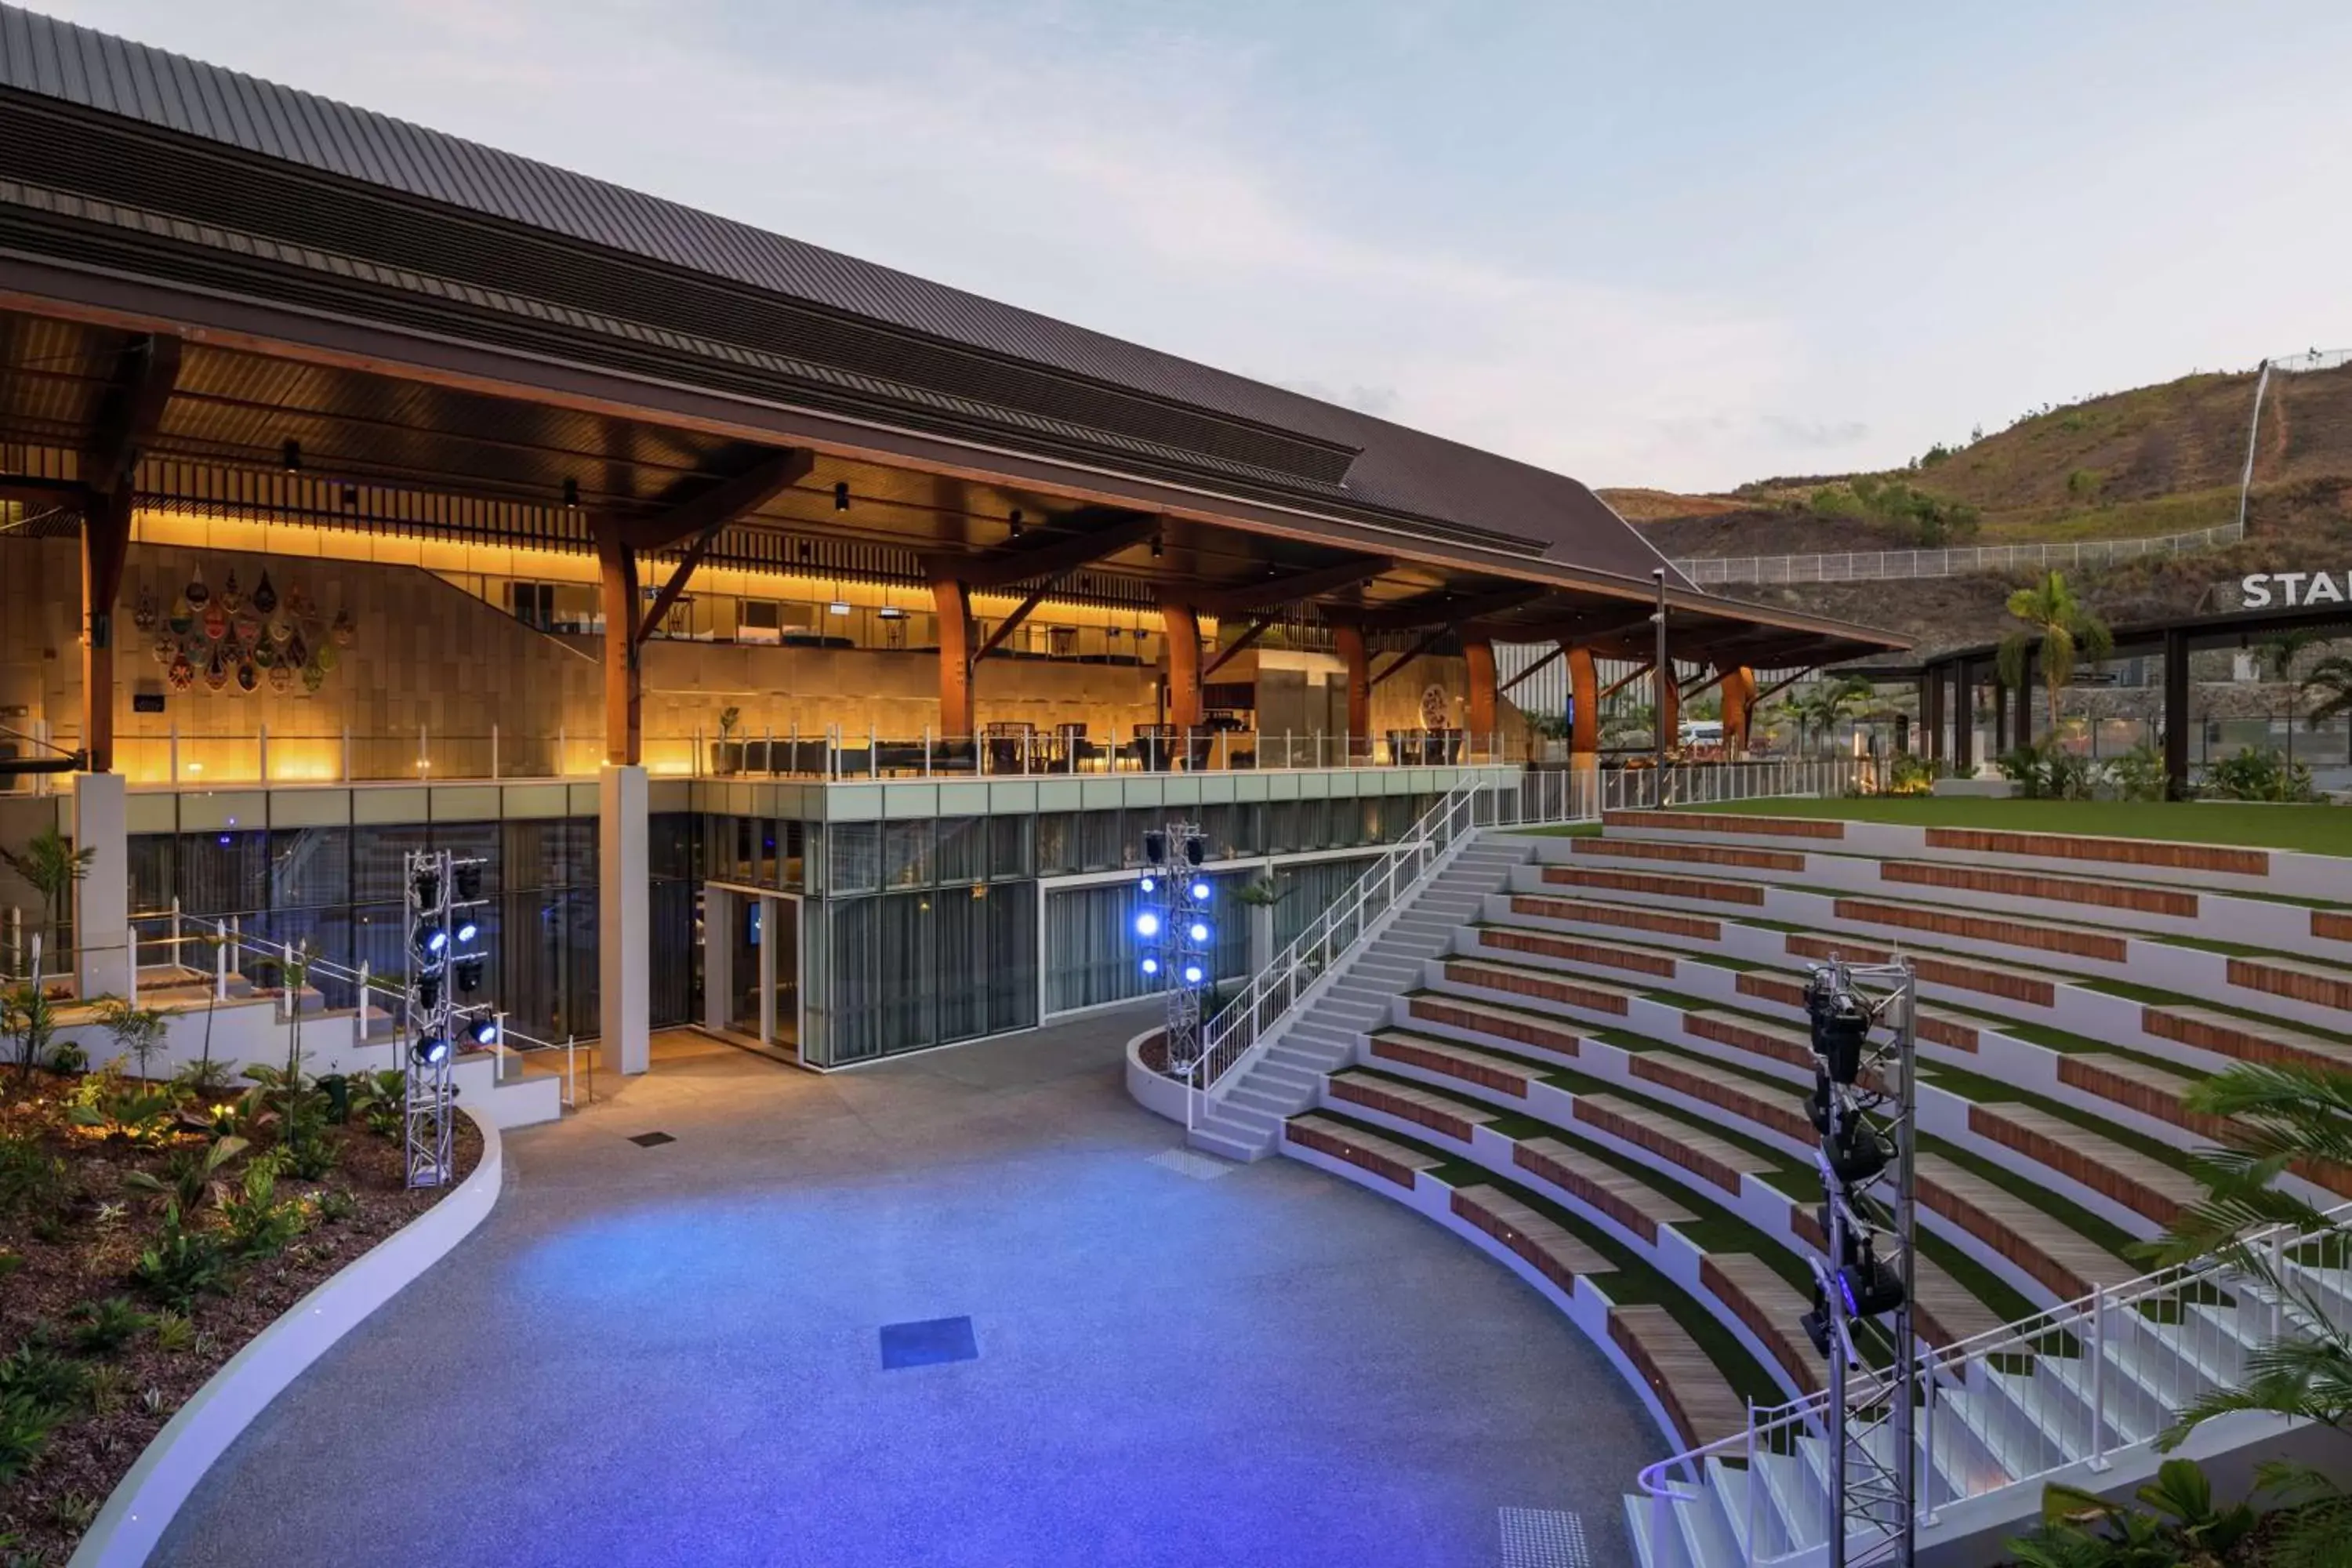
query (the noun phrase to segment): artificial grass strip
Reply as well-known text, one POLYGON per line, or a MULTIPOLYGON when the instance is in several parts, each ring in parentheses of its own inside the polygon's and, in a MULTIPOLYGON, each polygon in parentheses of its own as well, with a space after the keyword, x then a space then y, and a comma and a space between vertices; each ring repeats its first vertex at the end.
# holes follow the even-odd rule
POLYGON ((2236 803, 2077 802, 1917 795, 1837 799, 1786 797, 1670 808, 1696 814, 1755 815, 2101 837, 2115 837, 2262 848, 2334 856, 2352 856, 2352 812, 2334 805, 2295 805, 2236 803))

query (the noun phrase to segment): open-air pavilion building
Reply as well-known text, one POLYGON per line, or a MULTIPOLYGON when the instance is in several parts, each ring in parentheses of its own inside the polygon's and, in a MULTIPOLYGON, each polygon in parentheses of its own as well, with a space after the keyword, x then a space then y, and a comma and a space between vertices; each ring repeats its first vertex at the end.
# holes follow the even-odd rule
POLYGON ((483 857, 493 879, 492 984, 519 1031, 600 1037, 611 1066, 641 1070, 651 1027, 702 1022, 830 1066, 1016 1029, 1137 992, 1117 904, 1143 826, 1180 815, 1202 823, 1220 879, 1268 878, 1290 896, 1225 925, 1217 967, 1238 974, 1476 769, 1507 785, 1528 763, 1527 726, 1496 680, 1496 646, 1558 650, 1576 693, 1570 752, 1592 763, 1596 658, 1650 659, 1664 611, 1664 733, 1681 695, 1720 681, 1735 752, 1761 679, 1899 645, 1882 634, 1708 595, 1684 581, 1581 483, 1541 469, 555 168, 0 5, 0 838, 57 820, 96 856, 73 929, 83 990, 126 990, 168 908, 385 969, 398 963, 400 852, 430 843, 483 857))

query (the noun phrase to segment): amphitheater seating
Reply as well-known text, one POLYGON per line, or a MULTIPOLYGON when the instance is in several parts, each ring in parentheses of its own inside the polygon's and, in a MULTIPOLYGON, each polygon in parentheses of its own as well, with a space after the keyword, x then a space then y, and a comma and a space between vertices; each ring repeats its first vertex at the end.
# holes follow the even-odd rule
MULTIPOLYGON (((1282 1132, 1284 1148, 1444 1216, 1572 1300, 1607 1303, 1576 1321, 1642 1383, 1677 1447, 1740 1430, 1759 1385, 1791 1397, 1820 1387, 1824 1372, 1796 1321, 1810 1303, 1808 1259, 1822 1247, 1805 1099, 1813 1062, 1803 1011, 1806 967, 1834 955, 1861 963, 1908 957, 1919 976, 1921 1251, 1915 1259, 1918 1331, 1937 1344, 1990 1333, 2026 1313, 2134 1279, 2129 1244, 2157 1236, 2200 1194, 2189 1156, 2225 1131, 2184 1103, 2200 1079, 2239 1061, 2352 1067, 2352 910, 2314 889, 2352 890, 2352 868, 2263 850, 1702 812, 1612 814, 1598 836, 1531 837, 1534 857, 1496 856, 1484 898, 1462 918, 1463 877, 1450 884, 1452 937, 1391 970, 1387 1006, 1282 1132)), ((1956 1394, 1950 1453, 1937 1441, 1938 1485, 2026 1473, 2029 1460, 2000 1390, 1956 1394)), ((1751 1477, 1717 1466, 1685 1493, 1676 1542, 1638 1520, 1633 1533, 1650 1568, 1709 1568, 1751 1477)), ((1818 1454, 1759 1461, 1757 1500, 1802 1525, 1818 1454)), ((2142 1370, 2116 1416, 2119 1442, 2162 1424, 2167 1379, 2142 1370)), ((2019 1376, 2078 1382, 2086 1375, 2078 1346, 2027 1357, 2019 1376)), ((2296 1172, 2311 1196, 2352 1194, 2352 1172, 2296 1172)))

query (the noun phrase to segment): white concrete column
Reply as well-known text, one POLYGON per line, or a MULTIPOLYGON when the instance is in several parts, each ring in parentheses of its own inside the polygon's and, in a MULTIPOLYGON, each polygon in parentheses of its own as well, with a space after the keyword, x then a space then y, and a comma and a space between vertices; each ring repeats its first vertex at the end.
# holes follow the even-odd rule
POLYGON ((762 1047, 773 1047, 778 1025, 776 1001, 777 969, 775 905, 773 900, 762 899, 758 900, 760 913, 759 1002, 759 1033, 762 1047))
POLYGON ((603 1065, 607 1071, 626 1074, 643 1073, 649 1066, 650 883, 649 871, 648 775, 643 765, 605 763, 600 770, 599 823, 600 1005, 603 1065))
POLYGON ((126 781, 119 773, 74 774, 73 841, 76 850, 95 850, 95 856, 75 895, 76 978, 80 996, 87 998, 104 994, 130 996, 133 989, 131 945, 126 781))
POLYGON ((730 1024, 735 922, 744 919, 740 906, 742 896, 720 888, 706 887, 704 897, 704 955, 705 1026, 714 1032, 724 1031, 730 1024))

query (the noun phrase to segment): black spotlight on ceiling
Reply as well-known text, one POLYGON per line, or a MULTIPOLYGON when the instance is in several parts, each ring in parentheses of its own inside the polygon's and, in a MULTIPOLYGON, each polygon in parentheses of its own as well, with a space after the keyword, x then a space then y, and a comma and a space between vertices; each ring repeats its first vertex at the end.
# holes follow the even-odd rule
POLYGON ((425 1036, 418 1039, 411 1049, 414 1061, 420 1068, 436 1068, 447 1058, 450 1048, 448 1039, 439 1036, 425 1036))
POLYGON ((1858 1117, 1844 1118, 1834 1135, 1823 1135, 1823 1153, 1833 1175, 1842 1183, 1851 1185, 1870 1181, 1885 1169, 1894 1152, 1885 1136, 1862 1123, 1858 1117))
POLYGON ((1013 509, 1010 514, 1009 521, 1010 538, 1018 539, 1023 536, 1024 530, 1024 514, 1020 509, 1013 509))
POLYGON ((1163 552, 1163 541, 1160 533, 1155 532, 1150 542, 1150 552, 1151 557, 1155 559, 1162 558, 1163 552))
POLYGON ((413 878, 411 889, 413 902, 423 909, 437 905, 440 900, 440 879, 437 872, 428 869, 419 869, 413 878))
POLYGON ((1186 837, 1183 846, 1184 858, 1190 866, 1198 867, 1204 863, 1205 856, 1205 845, 1203 837, 1196 833, 1186 837))
POLYGON ((458 960, 454 966, 454 981, 459 993, 467 995, 476 994, 481 988, 485 973, 484 961, 479 954, 458 960))
POLYGON ((1870 1242, 1864 1240, 1859 1259, 1838 1270, 1839 1284, 1850 1317, 1875 1317, 1893 1312, 1904 1305, 1905 1294, 1899 1273, 1892 1265, 1875 1258, 1870 1242))
POLYGON ((566 510, 578 510, 580 504, 580 492, 578 481, 573 478, 568 478, 563 480, 562 490, 562 501, 566 510))
POLYGON ((465 862, 453 867, 453 881, 457 899, 466 901, 478 900, 482 896, 483 872, 480 862, 465 862))
POLYGON ((1163 867, 1167 865, 1169 852, 1167 836, 1163 830, 1152 829, 1146 832, 1143 837, 1144 852, 1147 863, 1154 867, 1163 867))
POLYGON ((1832 1338, 1826 1297, 1817 1282, 1813 1289, 1811 1309, 1801 1315, 1800 1322, 1801 1328, 1818 1352, 1826 1361, 1832 1354, 1832 1338))
POLYGON ((281 461, 284 471, 289 474, 300 472, 302 465, 302 455, 299 441, 289 437, 283 442, 281 449, 281 461))
POLYGON ((1812 1045, 1829 1077, 1840 1085, 1853 1086, 1859 1075, 1864 1047, 1870 1028, 1870 1016, 1854 996, 1846 992, 1814 990, 1808 992, 1812 1045))
POLYGON ((850 508, 850 487, 846 481, 839 481, 835 484, 833 492, 834 509, 837 511, 847 511, 850 508))

